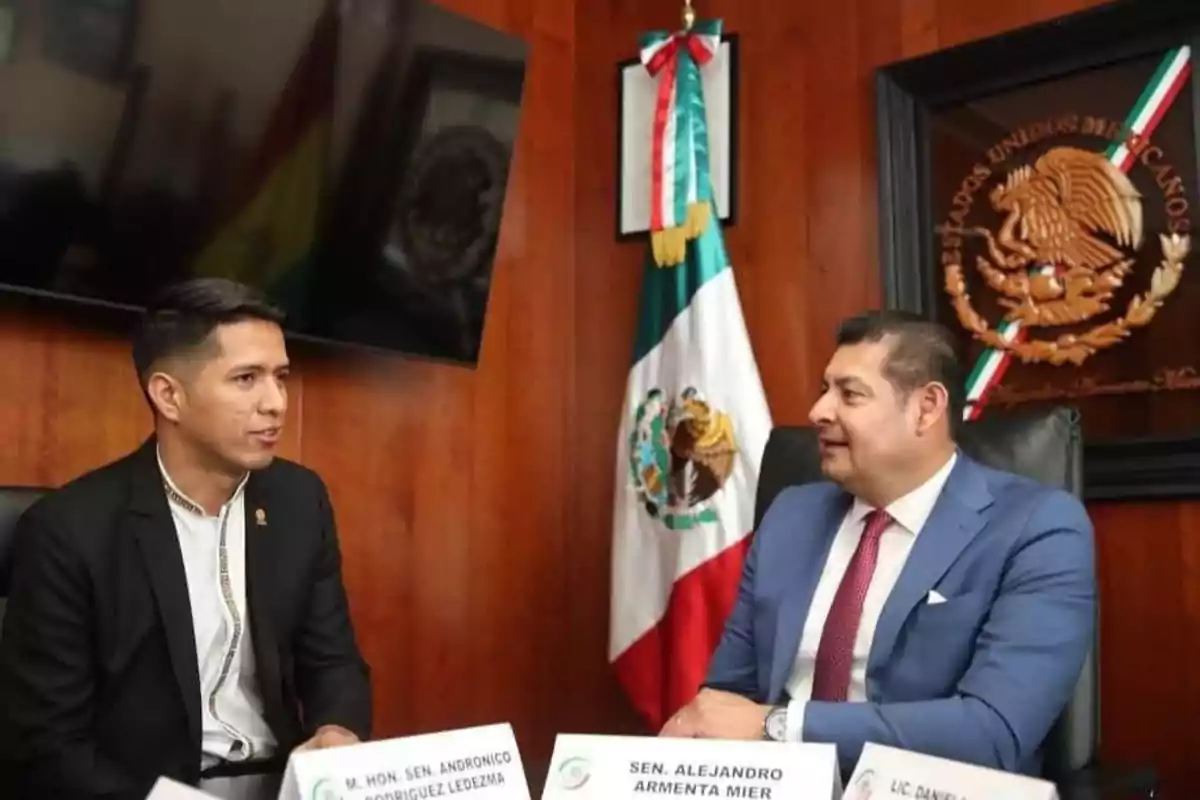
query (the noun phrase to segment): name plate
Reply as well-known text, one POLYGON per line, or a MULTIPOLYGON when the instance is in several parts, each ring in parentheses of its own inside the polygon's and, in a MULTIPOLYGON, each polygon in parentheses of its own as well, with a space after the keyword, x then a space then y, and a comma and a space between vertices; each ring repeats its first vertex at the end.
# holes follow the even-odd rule
POLYGON ((165 777, 160 777, 156 782, 145 800, 217 800, 212 795, 165 777))
POLYGON ((607 800, 626 798, 674 800, 683 797, 742 798, 746 800, 789 800, 809 798, 840 800, 841 786, 834 745, 561 734, 557 738, 542 800, 607 800))
POLYGON ((845 800, 889 800, 893 798, 917 800, 1058 800, 1056 787, 1047 781, 870 743, 863 750, 845 794, 845 800))
POLYGON ((279 796, 280 800, 431 800, 435 798, 489 798, 493 800, 531 800, 516 742, 510 724, 498 724, 437 733, 369 742, 357 745, 292 754, 289 760, 279 796))

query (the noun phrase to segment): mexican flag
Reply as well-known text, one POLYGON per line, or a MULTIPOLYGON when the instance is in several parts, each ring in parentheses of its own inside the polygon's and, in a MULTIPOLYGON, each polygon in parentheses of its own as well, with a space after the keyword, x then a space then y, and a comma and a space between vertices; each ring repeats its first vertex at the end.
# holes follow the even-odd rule
POLYGON ((326 191, 340 28, 338 4, 330 0, 325 6, 280 95, 252 159, 244 197, 235 212, 200 255, 194 271, 197 275, 225 277, 261 287, 297 321, 304 317, 326 191))
POLYGON ((772 424, 719 227, 714 214, 702 233, 687 243, 683 264, 664 268, 647 256, 633 363, 628 380, 618 441, 609 659, 636 709, 655 730, 696 694, 734 602, 752 526, 759 464, 772 424))

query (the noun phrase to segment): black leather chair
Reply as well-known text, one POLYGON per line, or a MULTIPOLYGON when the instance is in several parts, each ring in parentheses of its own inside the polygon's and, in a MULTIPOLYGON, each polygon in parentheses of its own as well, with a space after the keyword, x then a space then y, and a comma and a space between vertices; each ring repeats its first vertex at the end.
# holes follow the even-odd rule
POLYGON ((11 570, 13 535, 16 523, 28 507, 45 493, 47 489, 32 487, 0 487, 0 623, 2 623, 5 601, 9 593, 11 570))
MULTIPOLYGON (((0 487, 0 639, 3 635, 2 630, 6 601, 9 594, 12 572, 13 533, 17 522, 28 507, 48 490, 31 487, 0 487)), ((7 797, 13 794, 10 761, 8 752, 0 752, 0 797, 7 797)))
MULTIPOLYGON (((965 425, 959 442, 963 451, 986 465, 1025 476, 1082 496, 1082 436, 1077 412, 1066 407, 1020 413, 990 412, 979 420, 965 425)), ((1115 769, 1098 764, 1099 720, 1098 628, 1097 637, 1069 704, 1046 741, 1043 774, 1058 785, 1061 800, 1089 800, 1101 798, 1156 797, 1157 777, 1152 769, 1115 769)), ((775 427, 764 452, 755 506, 755 528, 775 496, 784 488, 822 480, 815 430, 807 427, 775 427)))

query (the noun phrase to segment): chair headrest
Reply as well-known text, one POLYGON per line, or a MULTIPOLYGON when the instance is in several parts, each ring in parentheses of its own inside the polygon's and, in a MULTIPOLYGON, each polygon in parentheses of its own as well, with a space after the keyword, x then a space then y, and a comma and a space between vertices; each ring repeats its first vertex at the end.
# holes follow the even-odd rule
POLYGON ((22 515, 33 503, 47 492, 46 488, 30 487, 0 487, 0 597, 6 597, 9 592, 14 531, 16 524, 22 515))
POLYGON ((1082 436, 1078 411, 1067 407, 1055 407, 1050 409, 989 414, 964 426, 960 445, 963 451, 979 462, 997 469, 1008 471, 1077 495, 1082 496, 1082 436))
MULTIPOLYGON (((983 464, 1030 478, 1082 496, 1082 438, 1077 410, 1066 407, 1055 408, 1015 411, 990 411, 979 420, 964 424, 959 437, 959 444, 963 452, 983 464)), ((772 432, 763 455, 755 506, 755 528, 776 495, 786 487, 821 481, 817 436, 814 428, 805 426, 776 427, 772 432)))

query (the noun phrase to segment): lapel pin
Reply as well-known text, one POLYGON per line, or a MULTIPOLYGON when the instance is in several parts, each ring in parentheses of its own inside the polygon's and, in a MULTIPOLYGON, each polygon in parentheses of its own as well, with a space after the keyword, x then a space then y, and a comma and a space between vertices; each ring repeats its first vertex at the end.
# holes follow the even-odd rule
POLYGON ((265 527, 267 524, 266 514, 265 509, 259 508, 255 510, 255 518, 257 526, 265 527))

